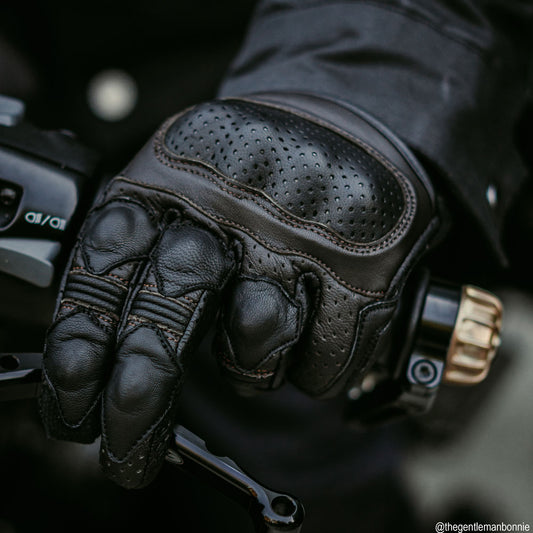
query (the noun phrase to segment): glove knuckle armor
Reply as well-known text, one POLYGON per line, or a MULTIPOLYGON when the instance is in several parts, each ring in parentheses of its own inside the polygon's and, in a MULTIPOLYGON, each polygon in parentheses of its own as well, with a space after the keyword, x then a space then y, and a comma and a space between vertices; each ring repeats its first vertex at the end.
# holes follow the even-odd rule
MULTIPOLYGON (((291 380, 309 394, 323 396, 336 394, 352 374, 364 371, 388 338, 389 327, 404 280, 427 245, 437 226, 433 192, 429 181, 409 150, 389 132, 361 113, 314 99, 297 98, 296 102, 256 97, 248 99, 217 100, 193 107, 168 121, 124 174, 120 188, 137 181, 154 190, 161 205, 175 205, 176 201, 208 218, 227 235, 243 245, 236 277, 251 279, 267 278, 280 284, 311 323, 304 338, 293 349, 299 353, 288 369, 291 380), (319 282, 312 294, 302 300, 295 293, 303 275, 312 275, 319 282)), ((225 345, 242 346, 242 339, 228 339, 227 330, 223 337, 225 345)), ((302 336, 304 324, 291 323, 288 327, 302 336)), ((231 330, 246 336, 246 328, 234 324, 231 330)), ((231 363, 238 364, 238 354, 231 363)))

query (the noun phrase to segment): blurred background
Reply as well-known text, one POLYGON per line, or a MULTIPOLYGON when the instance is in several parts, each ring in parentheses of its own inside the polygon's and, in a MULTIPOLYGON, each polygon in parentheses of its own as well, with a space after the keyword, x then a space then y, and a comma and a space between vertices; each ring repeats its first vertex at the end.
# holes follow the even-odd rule
MULTIPOLYGON (((191 2, 102 2, 78 3, 55 0, 25 3, 5 1, 0 4, 0 93, 26 101, 28 118, 42 129, 69 129, 102 156, 102 173, 109 176, 120 170, 166 117, 190 105, 211 98, 240 45, 255 3, 250 0, 191 2)), ((452 401, 435 409, 448 415, 448 425, 431 415, 402 425, 400 430, 408 439, 401 451, 402 490, 418 515, 422 531, 432 531, 435 521, 533 523, 533 297, 529 249, 533 239, 533 195, 530 183, 521 194, 509 217, 505 238, 512 266, 503 272, 484 270, 481 261, 471 266, 477 277, 459 280, 482 284, 502 297, 505 307, 503 343, 490 383, 467 397, 456 398, 453 391, 445 393, 452 401)), ((48 441, 42 432, 35 399, 0 404, 0 533, 35 531, 154 530, 168 526, 169 509, 176 529, 185 523, 200 524, 213 515, 219 531, 237 531, 249 526, 246 515, 228 501, 218 498, 214 490, 187 478, 167 466, 152 487, 130 493, 102 478, 98 465, 98 443, 88 446, 48 441), (176 507, 184 492, 195 494, 198 505, 176 507)), ((0 340, 4 349, 39 350, 53 307, 53 293, 44 294, 39 309, 34 309, 31 325, 1 323, 0 340)), ((528 164, 533 156, 531 111, 527 111, 517 131, 517 139, 528 164)), ((379 491, 370 495, 379 501, 385 514, 394 503, 379 491)), ((5 304, 0 313, 4 318, 15 310, 5 304)))
POLYGON ((459 523, 470 523, 477 520, 512 523, 533 523, 533 331, 531 327, 533 319, 533 296, 529 293, 502 287, 497 292, 504 302, 505 316, 500 355, 506 362, 500 375, 470 421, 449 441, 414 444, 406 454, 403 469, 407 485, 419 511, 428 523, 449 517, 459 523))

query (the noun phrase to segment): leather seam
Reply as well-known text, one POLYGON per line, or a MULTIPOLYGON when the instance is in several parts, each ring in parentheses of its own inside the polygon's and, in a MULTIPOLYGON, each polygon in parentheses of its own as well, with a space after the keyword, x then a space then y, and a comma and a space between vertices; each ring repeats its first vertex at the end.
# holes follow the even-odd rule
MULTIPOLYGON (((90 277, 90 278, 109 283, 119 288, 124 290, 128 290, 128 280, 112 274, 103 275, 96 275, 91 273, 84 268, 80 266, 74 266, 69 272, 69 276, 77 276, 90 277), (108 277, 115 278, 121 281, 117 281, 114 279, 107 279, 108 277)), ((68 280, 67 283, 68 286, 68 280)))
MULTIPOLYGON (((140 289, 137 294, 146 294, 159 296, 178 305, 185 310, 191 313, 195 310, 182 302, 178 298, 174 298, 169 296, 164 296, 158 292, 149 290, 140 289)), ((187 300, 194 304, 194 300, 188 296, 187 300)), ((186 295, 183 295, 179 298, 185 298, 186 295)), ((143 287, 147 285, 143 284, 143 287)), ((150 285, 155 285, 154 283, 150 285)))
POLYGON ((274 375, 274 371, 270 371, 256 368, 251 370, 242 367, 237 363, 234 347, 225 327, 224 328, 224 333, 230 350, 230 354, 225 353, 221 353, 221 360, 224 365, 224 367, 238 374, 259 379, 265 379, 274 375))
MULTIPOLYGON (((385 290, 374 291, 354 286, 348 283, 341 278, 327 265, 315 256, 296 250, 290 248, 282 249, 277 248, 269 244, 256 234, 243 226, 213 213, 209 213, 189 198, 184 197, 169 189, 151 185, 141 184, 132 180, 123 174, 114 179, 119 180, 129 183, 134 186, 168 194, 183 201, 207 217, 212 219, 223 225, 229 226, 242 231, 255 240, 270 251, 284 255, 294 255, 302 257, 312 261, 318 264, 322 268, 334 279, 343 286, 354 292, 367 296, 382 298, 385 294, 385 290)), ((153 283, 147 286, 155 286, 153 283)))
MULTIPOLYGON (((174 342, 178 343, 182 335, 182 333, 175 329, 169 327, 157 322, 147 319, 135 314, 128 315, 127 324, 133 328, 137 329, 141 327, 148 327, 155 330, 158 329, 168 334, 168 338, 174 342)), ((133 329, 124 332, 126 336, 133 332, 133 329)))
MULTIPOLYGON (((148 290, 145 291, 141 290, 138 292, 144 292, 152 294, 157 294, 163 296, 161 293, 158 292, 158 287, 156 283, 145 283, 141 286, 146 287, 150 287, 156 289, 156 291, 152 291, 148 290)), ((182 298, 195 305, 198 302, 192 298, 188 294, 184 294, 178 297, 182 298)), ((166 298, 177 303, 179 303, 178 299, 168 296, 164 296, 166 298)), ((188 309, 191 311, 195 311, 193 309, 186 307, 188 309)), ((185 307, 185 304, 180 304, 182 305, 185 307)))
MULTIPOLYGON (((347 370, 356 358, 357 350, 357 345, 368 317, 374 310, 386 310, 394 308, 397 302, 392 302, 383 302, 373 303, 367 306, 360 311, 356 324, 355 336, 349 356, 340 370, 329 382, 316 392, 317 397, 324 394, 333 387, 336 382, 344 376, 346 375, 347 370)), ((373 334, 371 344, 371 350, 373 350, 373 346, 377 343, 377 337, 384 329, 388 323, 373 334)))
MULTIPOLYGON (((298 339, 301 333, 302 325, 302 318, 301 307, 285 290, 280 284, 266 278, 259 276, 256 277, 247 275, 242 275, 239 280, 245 279, 251 281, 261 281, 275 286, 280 289, 287 300, 296 309, 297 317, 297 327, 295 333, 284 343, 271 349, 269 353, 258 362, 255 368, 249 371, 262 372, 257 368, 267 363, 285 349, 290 348, 298 339)), ((237 363, 235 352, 229 336, 226 331, 226 336, 232 350, 236 365, 241 368, 237 363)), ((222 312, 222 317, 225 315, 222 312)), ((272 371, 267 371, 270 372, 275 373, 272 371)))
POLYGON ((113 326, 118 323, 118 316, 111 312, 103 308, 100 308, 76 299, 67 297, 62 299, 58 314, 64 309, 68 309, 74 312, 61 318, 53 324, 55 326, 61 320, 76 313, 79 308, 79 312, 83 312, 90 311, 85 314, 90 314, 94 317, 96 317, 113 326))
MULTIPOLYGON (((388 170, 392 173, 400 184, 405 181, 409 181, 406 175, 401 171, 382 154, 363 140, 340 128, 334 124, 325 120, 318 116, 310 114, 303 110, 283 105, 278 103, 260 100, 256 100, 252 97, 228 97, 222 101, 230 101, 245 102, 251 104, 267 107, 291 114, 303 119, 308 122, 315 123, 324 128, 332 131, 339 136, 355 144, 374 157, 388 170)), ((396 150, 398 149, 389 141, 389 143, 396 150)), ((407 211, 407 206, 403 208, 407 211)))
POLYGON ((241 200, 247 200, 251 201, 267 212, 284 225, 294 228, 309 230, 330 241, 337 246, 345 250, 362 254, 369 254, 389 248, 405 234, 415 216, 415 209, 416 199, 411 185, 403 175, 395 168, 393 174, 402 178, 397 180, 402 190, 406 203, 403 214, 392 230, 373 245, 357 244, 351 244, 339 236, 315 223, 299 220, 276 204, 265 194, 260 191, 252 189, 246 189, 232 182, 225 176, 203 162, 174 157, 165 149, 161 138, 166 130, 161 130, 154 140, 154 152, 157 159, 161 164, 173 169, 191 173, 206 179, 214 184, 222 191, 241 200), (277 215, 261 203, 265 202, 281 214, 277 215), (243 195, 231 190, 226 187, 240 191, 243 195), (225 187, 220 182, 225 183, 225 187))

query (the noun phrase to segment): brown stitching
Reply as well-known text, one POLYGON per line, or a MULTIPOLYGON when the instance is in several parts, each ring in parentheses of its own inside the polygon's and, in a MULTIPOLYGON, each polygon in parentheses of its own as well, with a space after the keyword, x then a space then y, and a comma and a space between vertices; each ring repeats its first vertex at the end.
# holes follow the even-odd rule
POLYGON ((62 308, 74 310, 77 307, 82 307, 96 313, 98 317, 106 317, 101 320, 107 321, 111 324, 114 324, 118 322, 118 316, 104 309, 100 308, 96 306, 92 306, 84 302, 74 299, 66 298, 61 301, 61 310, 62 308), (64 303, 71 303, 73 306, 66 305, 64 303))
POLYGON ((106 276, 97 276, 88 272, 80 267, 74 267, 78 269, 74 273, 74 268, 68 273, 72 276, 84 276, 99 280, 100 281, 104 280, 109 283, 112 284, 121 289, 126 290, 129 288, 127 286, 128 280, 109 274, 106 276), (109 276, 119 279, 125 283, 120 283, 114 280, 110 279, 106 279, 108 275, 109 276))
POLYGON ((406 179, 405 175, 386 158, 374 148, 361 139, 343 130, 335 125, 320 118, 320 117, 311 115, 304 111, 299 109, 289 109, 281 104, 259 101, 249 98, 240 97, 235 99, 228 98, 228 101, 235 100, 251 104, 259 105, 286 112, 313 124, 317 124, 328 130, 333 131, 336 135, 357 145, 362 148, 373 156, 397 178, 401 186, 406 179))
MULTIPOLYGON (((107 323, 112 326, 116 325, 116 320, 114 320, 107 316, 100 314, 96 314, 95 317, 107 323)), ((60 311, 65 310, 75 311, 76 307, 69 305, 61 305, 60 311)), ((83 306, 83 307, 91 309, 95 310, 94 309, 87 306, 83 306)))
POLYGON ((144 318, 137 315, 131 315, 128 319, 128 325, 134 327, 140 325, 149 325, 157 327, 163 331, 168 334, 173 334, 177 336, 177 338, 170 335, 167 336, 172 340, 177 343, 182 338, 183 334, 177 330, 168 327, 164 325, 144 318))
POLYGON ((111 320, 110 318, 100 314, 96 315, 96 317, 97 318, 98 318, 104 322, 105 322, 111 325, 115 325, 115 321, 111 320))
MULTIPOLYGON (((195 305, 199 302, 198 301, 187 295, 183 295, 179 297, 182 298, 195 305)), ((179 304, 192 311, 194 311, 195 310, 189 308, 184 304, 176 299, 172 298, 173 297, 163 296, 166 298, 179 304)), ((149 287, 153 288, 158 289, 158 285, 157 284, 149 283, 143 283, 143 287, 149 287)), ((151 294, 155 293, 153 292, 155 291, 139 291, 141 292, 145 292, 151 294)))
MULTIPOLYGON (((284 218, 292 219, 297 225, 292 227, 301 227, 313 231, 330 240, 339 246, 351 250, 360 250, 367 249, 371 252, 377 249, 382 249, 399 237, 402 230, 409 225, 414 215, 414 196, 409 182, 403 174, 378 152, 359 139, 351 136, 333 127, 329 124, 319 120, 319 125, 332 129, 338 134, 372 153, 398 180, 407 202, 404 212, 409 211, 401 223, 398 223, 396 229, 383 241, 378 245, 368 245, 362 244, 352 245, 330 230, 325 234, 318 231, 321 226, 310 222, 302 222, 289 213, 285 211, 276 204, 265 194, 259 191, 253 192, 230 180, 215 168, 202 161, 193 159, 185 161, 187 164, 209 170, 217 178, 233 188, 237 189, 246 194, 250 194, 265 200, 285 217, 279 220, 283 223, 289 224, 284 218)), ((241 199, 237 194, 223 188, 209 175, 202 172, 190 170, 186 167, 174 166, 165 162, 162 158, 175 163, 181 162, 185 163, 184 159, 176 157, 164 146, 163 138, 173 122, 168 121, 155 136, 153 146, 157 158, 161 163, 174 169, 188 171, 208 179, 224 191, 241 199)), ((249 199, 264 209, 264 206, 252 198, 249 199)), ((309 117, 308 121, 314 122, 314 117, 309 117)), ((246 103, 252 100, 241 99, 246 103)))
POLYGON ((267 203, 282 215, 282 217, 271 212, 272 216, 282 223, 291 227, 309 230, 327 239, 343 249, 360 253, 371 253, 377 250, 381 250, 387 247, 403 235, 404 231, 410 224, 414 216, 414 195, 402 174, 392 167, 391 173, 400 178, 399 183, 406 199, 405 215, 400 220, 395 229, 388 234, 387 238, 377 241, 378 245, 350 244, 332 231, 325 232, 320 230, 321 226, 315 223, 299 221, 271 201, 266 195, 259 191, 255 192, 244 188, 229 181, 215 169, 199 162, 189 162, 185 163, 182 159, 174 158, 164 151, 158 138, 154 142, 154 150, 157 158, 161 163, 170 168, 191 173, 207 179, 223 191, 241 200, 250 200, 263 209, 266 207, 255 198, 259 198, 267 203), (242 196, 222 186, 218 181, 223 181, 226 185, 244 193, 247 197, 242 196), (195 167, 205 168, 211 171, 212 175, 194 169, 195 167), (173 164, 179 162, 183 165, 173 164))
MULTIPOLYGON (((351 246, 346 246, 332 238, 331 235, 325 235, 315 230, 311 227, 305 228, 315 232, 334 243, 341 248, 350 252, 356 252, 362 254, 369 254, 377 250, 382 250, 395 241, 402 235, 401 231, 408 227, 414 217, 414 196, 409 189, 409 215, 405 217, 402 224, 397 226, 395 230, 384 240, 380 242, 379 246, 374 245, 369 248, 363 245, 351 246)), ((220 223, 238 228, 253 236, 257 240, 270 250, 283 253, 284 252, 268 245, 253 232, 241 225, 219 216, 212 213, 207 213, 199 206, 188 198, 184 198, 176 194, 175 192, 168 189, 153 186, 148 188, 150 188, 168 193, 173 196, 177 196, 182 198, 188 203, 204 214, 216 220, 220 223)), ((366 289, 355 287, 343 280, 319 259, 309 254, 289 249, 288 252, 308 258, 318 263, 331 274, 333 278, 343 285, 352 290, 361 294, 380 297, 385 294, 385 291, 370 291, 366 289)), ((158 158, 162 164, 171 168, 188 172, 207 178, 224 191, 242 200, 243 198, 222 187, 209 176, 189 168, 171 165, 166 163, 158 158)), ((302 226, 292 224, 287 221, 280 218, 273 214, 274 218, 286 225, 298 228, 302 226)), ((253 199, 250 199, 262 207, 264 207, 253 199)), ((402 189, 405 184, 401 183, 402 189)), ((123 177, 124 181, 129 181, 123 177)))
POLYGON ((121 281, 125 284, 128 285, 130 280, 127 279, 111 273, 110 273, 105 276, 107 277, 112 277, 117 279, 121 281))
MULTIPOLYGON (((172 297, 166 296, 164 296, 160 295, 166 300, 168 300, 179 305, 192 313, 194 312, 194 309, 190 307, 178 299, 172 297)), ((141 290, 140 290, 138 294, 158 294, 159 296, 159 293, 154 293, 153 291, 141 290)), ((189 301, 194 303, 192 299, 188 298, 189 301)))
MULTIPOLYGON (((142 185, 124 176, 120 176, 115 179, 129 183, 136 186, 165 193, 179 198, 187 203, 206 216, 218 222, 218 223, 238 229, 253 237, 259 243, 272 252, 288 255, 289 254, 300 256, 310 260, 316 263, 329 273, 330 276, 343 286, 353 291, 366 296, 381 298, 385 293, 383 290, 377 291, 368 290, 360 287, 355 287, 341 278, 327 265, 315 256, 300 251, 289 249, 279 249, 266 243, 261 237, 247 228, 237 223, 228 220, 213 213, 207 213, 197 204, 188 198, 183 197, 171 190, 155 186, 142 185)), ((156 285, 148 284, 146 286, 158 287, 156 285)), ((187 295, 182 297, 188 299, 187 295)))
POLYGON ((169 339, 176 343, 178 343, 181 338, 181 335, 177 338, 169 333, 179 333, 168 329, 158 323, 154 323, 147 321, 143 321, 136 318, 132 318, 132 320, 128 322, 128 325, 132 327, 143 326, 147 324, 158 328, 165 332, 165 336, 169 339))
MULTIPOLYGON (((88 275, 89 276, 98 277, 88 272, 84 267, 78 266, 74 266, 69 273, 70 274, 76 275, 80 273, 83 273, 88 275), (74 272, 74 271, 78 271, 79 272, 74 272)), ((124 285, 128 285, 130 280, 127 279, 117 275, 115 274, 109 273, 107 274, 102 276, 98 278, 98 279, 110 277, 114 278, 122 282, 123 282, 124 285)), ((108 281, 113 282, 112 280, 108 280, 108 281)))
POLYGON ((265 379, 272 376, 275 372, 260 369, 252 371, 242 369, 233 365, 230 360, 226 356, 222 356, 222 361, 226 368, 235 372, 236 373, 250 377, 253 377, 259 379, 265 379))

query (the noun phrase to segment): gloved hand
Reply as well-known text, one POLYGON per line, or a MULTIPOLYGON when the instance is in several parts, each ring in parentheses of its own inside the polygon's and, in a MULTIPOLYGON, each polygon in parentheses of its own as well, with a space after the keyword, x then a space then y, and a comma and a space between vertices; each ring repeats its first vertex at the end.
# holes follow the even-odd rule
POLYGON ((64 280, 55 320, 47 336, 41 409, 47 432, 57 438, 90 443, 101 433, 101 461, 104 471, 124 487, 141 487, 152 481, 164 458, 185 370, 196 345, 216 318, 219 322, 215 350, 223 372, 241 392, 273 389, 288 379, 312 397, 333 397, 368 369, 377 354, 388 347, 392 320, 408 273, 429 244, 438 224, 431 185, 413 156, 390 132, 359 111, 312 96, 273 94, 244 99, 225 99, 198 105, 168 120, 118 178, 113 178, 83 225, 64 280))

